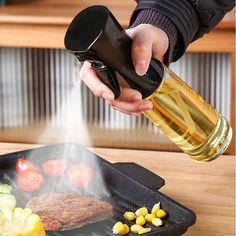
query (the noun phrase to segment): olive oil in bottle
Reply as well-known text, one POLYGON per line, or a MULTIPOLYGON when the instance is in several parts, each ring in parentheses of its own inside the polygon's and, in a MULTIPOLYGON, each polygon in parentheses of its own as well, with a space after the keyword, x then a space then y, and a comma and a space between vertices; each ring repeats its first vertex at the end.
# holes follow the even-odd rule
POLYGON ((167 136, 181 149, 195 160, 201 162, 206 162, 214 159, 221 155, 226 149, 231 141, 232 131, 227 120, 212 107, 199 95, 194 91, 175 74, 163 64, 164 70, 164 74, 162 83, 153 94, 146 99, 150 100, 153 104, 153 108, 145 112, 143 114, 167 136))
POLYGON ((68 51, 77 57, 81 61, 89 61, 96 72, 101 81, 113 91, 115 99, 119 97, 121 93, 116 72, 121 75, 131 88, 139 91, 144 99, 150 100, 153 104, 153 108, 143 113, 155 125, 181 149, 195 160, 201 162, 206 162, 215 159, 225 151, 231 140, 232 132, 228 121, 179 78, 169 69, 159 61, 152 57, 147 73, 141 76, 136 73, 133 65, 132 56, 132 39, 128 36, 119 23, 109 10, 109 9, 103 6, 92 6, 83 10, 74 18, 67 31, 65 37, 65 45, 68 51))

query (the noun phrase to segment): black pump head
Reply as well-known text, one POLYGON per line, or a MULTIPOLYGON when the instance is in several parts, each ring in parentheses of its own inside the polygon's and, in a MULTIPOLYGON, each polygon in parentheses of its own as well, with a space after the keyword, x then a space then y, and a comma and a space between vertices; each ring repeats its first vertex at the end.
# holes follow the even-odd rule
POLYGON ((89 60, 98 73, 98 75, 103 82, 115 93, 115 99, 119 96, 120 92, 119 85, 116 76, 115 71, 122 75, 131 88, 135 89, 141 92, 143 98, 150 96, 159 86, 162 80, 163 74, 163 69, 162 65, 159 61, 152 59, 147 73, 143 76, 139 76, 135 71, 131 56, 131 50, 132 40, 126 33, 106 6, 93 6, 83 10, 74 18, 67 31, 65 37, 65 45, 66 49, 77 57, 81 61, 89 60))

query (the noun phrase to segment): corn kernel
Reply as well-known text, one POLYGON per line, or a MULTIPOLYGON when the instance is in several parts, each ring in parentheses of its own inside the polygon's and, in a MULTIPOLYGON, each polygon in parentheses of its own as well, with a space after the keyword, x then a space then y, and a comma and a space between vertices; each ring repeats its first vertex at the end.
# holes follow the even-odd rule
POLYGON ((39 216, 35 214, 31 214, 27 219, 27 223, 29 224, 33 224, 39 222, 40 222, 40 217, 39 216))
POLYGON ((139 230, 143 228, 141 225, 135 224, 133 225, 132 225, 130 229, 131 231, 132 232, 137 234, 139 230))
POLYGON ((161 226, 163 223, 161 219, 159 218, 156 218, 152 219, 152 224, 156 226, 161 226))
POLYGON ((17 219, 15 220, 19 219, 23 212, 23 209, 21 208, 15 208, 14 211, 14 219, 17 219))
POLYGON ((4 224, 5 224, 5 219, 4 215, 0 212, 0 226, 4 224))
POLYGON ((144 217, 145 216, 139 215, 141 216, 138 216, 136 220, 136 224, 140 225, 144 225, 146 222, 146 221, 144 217))
POLYGON ((20 219, 22 222, 26 221, 27 218, 32 214, 32 210, 28 208, 25 208, 25 210, 24 208, 20 217, 20 219))
POLYGON ((118 234, 124 230, 125 228, 123 223, 119 221, 113 226, 113 232, 114 234, 118 234))
POLYGON ((159 209, 156 214, 157 219, 158 218, 162 218, 166 216, 166 212, 164 210, 160 209, 159 209))
POLYGON ((137 209, 135 213, 137 216, 146 216, 148 213, 148 209, 146 207, 142 207, 142 208, 137 209))
POLYGON ((6 220, 10 222, 12 221, 14 217, 13 212, 12 210, 8 209, 2 209, 2 213, 6 220))
POLYGON ((148 214, 145 216, 145 220, 148 222, 151 222, 154 217, 155 219, 156 215, 154 214, 148 214))
POLYGON ((125 212, 124 215, 123 215, 126 220, 133 221, 136 217, 135 213, 133 212, 125 212))
POLYGON ((157 212, 160 208, 160 202, 159 202, 157 203, 156 203, 153 207, 151 211, 152 214, 156 214, 157 212))
POLYGON ((128 234, 130 230, 129 231, 129 226, 126 224, 122 225, 124 226, 124 230, 123 231, 118 234, 120 235, 124 235, 128 234))
POLYGON ((151 228, 143 228, 139 230, 138 233, 139 235, 150 232, 151 230, 151 228))

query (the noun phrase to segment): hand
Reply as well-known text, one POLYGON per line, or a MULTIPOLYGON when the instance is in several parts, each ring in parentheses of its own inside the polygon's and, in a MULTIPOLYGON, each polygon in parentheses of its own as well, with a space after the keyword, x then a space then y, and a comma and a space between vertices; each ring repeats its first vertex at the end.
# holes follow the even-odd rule
MULTIPOLYGON (((152 57, 162 61, 165 54, 168 49, 169 45, 169 41, 168 37, 165 32, 161 29, 153 26, 149 24, 141 24, 136 27, 126 31, 129 36, 133 39, 132 50, 132 58, 136 73, 140 75, 144 75, 147 71, 151 58, 152 57)), ((137 91, 129 88, 121 87, 121 94, 118 99, 114 100, 114 95, 112 91, 104 84, 100 80, 97 76, 95 70, 91 67, 89 62, 85 62, 82 67, 80 76, 82 81, 88 86, 95 96, 102 97, 115 109, 127 114, 136 115, 140 114, 144 111, 152 108, 152 103, 146 100, 142 100, 142 95, 137 91)))

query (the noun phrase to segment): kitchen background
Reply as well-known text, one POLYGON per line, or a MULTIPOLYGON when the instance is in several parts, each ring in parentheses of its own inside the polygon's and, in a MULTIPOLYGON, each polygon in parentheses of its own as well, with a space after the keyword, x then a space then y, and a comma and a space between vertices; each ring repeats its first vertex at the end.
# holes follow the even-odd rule
MULTIPOLYGON (((0 141, 47 143, 63 141, 64 129, 70 120, 69 108, 61 111, 61 105, 69 95, 76 82, 78 82, 78 76, 81 65, 76 59, 65 51, 63 47, 63 39, 66 28, 75 14, 87 6, 97 4, 99 1, 73 1, 51 0, 38 0, 26 1, 20 0, 18 1, 10 1, 4 6, 0 7, 0 137, 0 141), (45 133, 45 129, 51 130, 45 133)), ((234 129, 235 125, 235 98, 234 31, 234 12, 230 12, 213 32, 189 47, 188 51, 178 62, 171 64, 171 68, 184 80, 230 121, 234 129)), ((132 117, 113 110, 101 99, 96 98, 81 82, 80 87, 81 98, 80 96, 81 110, 83 119, 78 119, 82 126, 88 127, 91 143, 81 137, 77 129, 71 137, 70 141, 78 141, 87 145, 106 147, 116 147, 161 150, 177 150, 176 146, 169 141, 164 135, 143 116, 139 117, 132 117)), ((116 2, 110 1, 100 1, 99 4, 103 4, 108 6, 124 27, 127 27, 129 17, 135 5, 133 0, 116 2)), ((234 141, 228 151, 230 153, 235 153, 234 141)))

